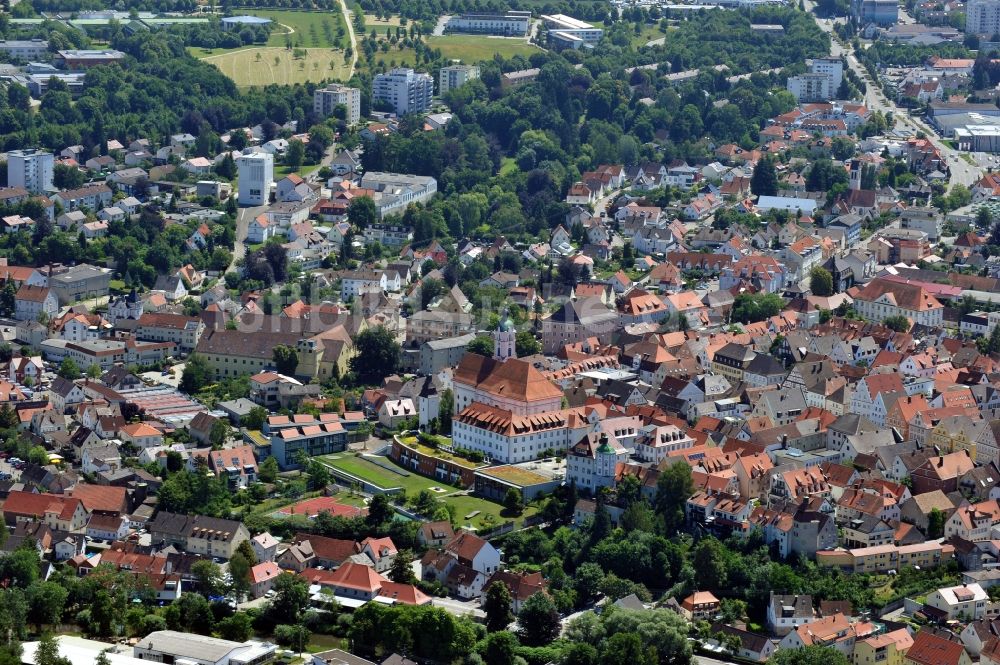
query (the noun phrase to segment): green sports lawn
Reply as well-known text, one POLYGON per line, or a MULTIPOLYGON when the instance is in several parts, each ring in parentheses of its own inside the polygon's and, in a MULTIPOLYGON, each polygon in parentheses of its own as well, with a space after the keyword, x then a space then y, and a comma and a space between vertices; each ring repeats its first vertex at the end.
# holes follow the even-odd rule
MULTIPOLYGON (((405 489, 407 496, 414 496, 424 489, 435 487, 442 487, 450 492, 457 492, 455 488, 443 485, 431 479, 412 473, 405 477, 391 472, 363 458, 350 455, 330 455, 319 458, 330 465, 382 488, 401 487, 405 489)), ((499 504, 478 497, 460 494, 449 496, 440 496, 441 500, 455 507, 455 519, 462 526, 468 525, 478 528, 484 528, 483 518, 492 514, 498 524, 511 519, 501 514, 503 507, 499 504), (474 518, 466 520, 464 516, 480 511, 474 518)), ((536 506, 528 506, 518 521, 537 512, 536 506)), ((387 458, 381 457, 380 461, 386 464, 395 466, 393 462, 387 458)))

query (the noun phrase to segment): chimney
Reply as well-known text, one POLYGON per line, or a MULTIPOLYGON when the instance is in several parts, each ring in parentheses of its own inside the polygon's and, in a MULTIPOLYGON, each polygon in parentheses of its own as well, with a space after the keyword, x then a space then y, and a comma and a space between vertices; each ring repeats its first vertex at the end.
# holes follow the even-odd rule
POLYGON ((938 466, 939 468, 943 467, 943 460, 944 460, 943 456, 940 456, 938 462, 938 466))

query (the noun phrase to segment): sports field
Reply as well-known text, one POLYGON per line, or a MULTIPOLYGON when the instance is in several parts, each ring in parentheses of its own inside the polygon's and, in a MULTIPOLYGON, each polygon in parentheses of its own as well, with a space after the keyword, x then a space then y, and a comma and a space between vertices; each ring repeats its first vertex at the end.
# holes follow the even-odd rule
POLYGON ((347 80, 350 62, 345 60, 343 51, 320 48, 294 49, 290 51, 282 47, 252 47, 227 51, 191 49, 192 54, 215 66, 239 86, 262 86, 270 84, 286 85, 309 82, 319 82, 332 79, 347 80))
MULTIPOLYGON (((497 524, 511 519, 503 514, 503 508, 500 504, 477 497, 465 494, 455 488, 405 470, 398 466, 386 457, 361 457, 349 454, 338 454, 320 457, 323 461, 331 466, 383 488, 398 487, 404 488, 408 497, 415 497, 422 489, 429 489, 443 501, 454 506, 456 519, 460 525, 484 528, 488 527, 487 514, 497 524), (404 476, 389 470, 385 466, 396 469, 408 475, 404 476), (373 463, 370 459, 376 459, 382 466, 373 463)), ((532 505, 527 506, 523 514, 513 521, 520 523, 524 518, 537 513, 537 508, 532 505)))
POLYGON ((426 42, 431 48, 440 49, 444 57, 450 59, 457 59, 469 64, 486 60, 492 60, 496 53, 505 58, 509 58, 519 55, 527 57, 534 53, 542 52, 537 47, 528 43, 523 38, 513 38, 493 37, 477 35, 445 35, 427 37, 426 42))

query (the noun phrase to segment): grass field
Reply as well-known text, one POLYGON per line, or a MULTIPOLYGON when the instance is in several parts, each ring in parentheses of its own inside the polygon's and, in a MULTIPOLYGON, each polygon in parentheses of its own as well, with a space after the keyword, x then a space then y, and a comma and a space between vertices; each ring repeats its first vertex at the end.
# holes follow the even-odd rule
POLYGON ((645 46, 649 41, 659 39, 665 37, 665 33, 661 31, 659 25, 645 25, 643 27, 638 35, 633 34, 632 44, 637 47, 645 46))
POLYGON ((343 15, 341 11, 303 11, 281 10, 254 10, 246 11, 247 14, 271 19, 277 24, 271 32, 267 45, 284 47, 287 43, 286 38, 290 37, 294 48, 343 48, 349 45, 349 37, 343 15))
POLYGON ((401 26, 400 16, 391 16, 386 19, 379 19, 371 14, 364 14, 364 16, 366 31, 369 31, 373 28, 377 30, 380 28, 401 26))
POLYGON ((524 39, 495 37, 472 35, 445 35, 441 36, 431 36, 426 39, 428 46, 441 50, 443 57, 450 59, 459 59, 466 63, 473 63, 485 60, 492 60, 496 53, 507 59, 519 55, 526 57, 541 51, 535 46, 527 43, 524 39))
POLYGON ((281 47, 252 47, 225 51, 191 48, 192 54, 215 66, 239 86, 289 85, 297 83, 316 82, 333 79, 343 80, 348 78, 349 62, 345 62, 344 53, 326 48, 306 48, 304 57, 296 57, 294 52, 281 47))
MULTIPOLYGON (((387 470, 361 457, 350 455, 330 455, 320 458, 330 465, 382 488, 401 487, 405 489, 407 496, 412 497, 422 490, 434 487, 442 488, 450 492, 457 492, 455 488, 442 484, 437 481, 412 473, 407 476, 402 476, 387 470)), ((477 497, 461 494, 446 496, 435 493, 444 502, 454 506, 456 520, 460 525, 481 528, 485 526, 484 518, 491 514, 497 525, 511 518, 501 514, 503 507, 499 504, 477 497), (478 511, 477 515, 469 520, 464 517, 478 511)), ((537 512, 535 506, 528 506, 518 521, 537 512)), ((393 462, 387 458, 379 458, 382 463, 395 466, 393 462)))

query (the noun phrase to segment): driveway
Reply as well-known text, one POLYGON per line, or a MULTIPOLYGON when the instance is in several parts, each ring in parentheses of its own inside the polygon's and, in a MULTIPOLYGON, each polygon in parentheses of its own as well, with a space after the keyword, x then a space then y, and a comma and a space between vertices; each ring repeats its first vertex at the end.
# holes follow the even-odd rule
POLYGON ((474 618, 485 618, 485 612, 480 607, 478 599, 474 600, 466 601, 450 598, 444 598, 434 597, 432 603, 433 605, 441 608, 454 615, 459 616, 468 615, 474 618))
POLYGON ((442 15, 438 20, 432 32, 432 36, 443 36, 448 22, 452 17, 451 15, 442 15))
POLYGON ((237 261, 245 256, 246 252, 245 243, 248 231, 248 226, 250 221, 265 211, 269 207, 266 205, 262 206, 248 207, 239 209, 237 217, 237 223, 234 246, 231 263, 226 272, 234 271, 237 261))

